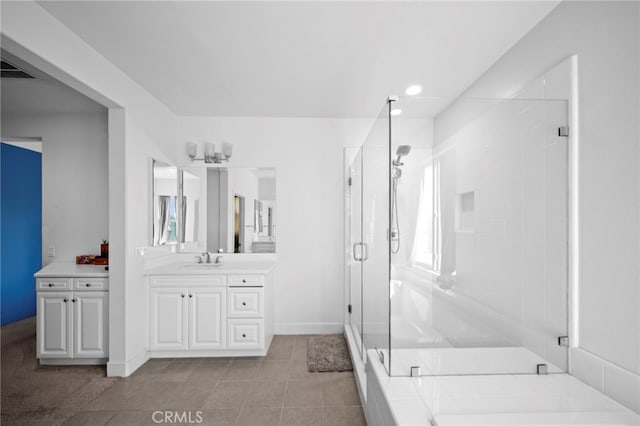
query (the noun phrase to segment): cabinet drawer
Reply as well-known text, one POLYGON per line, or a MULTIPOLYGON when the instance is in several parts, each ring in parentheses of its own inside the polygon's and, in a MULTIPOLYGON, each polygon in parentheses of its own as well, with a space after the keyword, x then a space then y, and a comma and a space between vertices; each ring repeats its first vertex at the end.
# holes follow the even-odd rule
POLYGON ((150 278, 150 285, 154 287, 225 287, 227 284, 226 275, 215 275, 200 276, 186 275, 187 276, 167 275, 152 275, 150 278))
POLYGON ((78 290, 95 290, 99 291, 108 289, 108 278, 77 278, 73 280, 73 289, 78 290))
POLYGON ((71 290, 71 280, 66 278, 42 278, 37 280, 37 290, 71 290))
POLYGON ((264 319, 229 319, 227 322, 227 327, 228 349, 259 349, 264 347, 264 319))
POLYGON ((264 288, 249 287, 247 288, 229 288, 227 292, 227 318, 259 318, 264 316, 264 288))
POLYGON ((248 287, 246 286, 260 287, 264 286, 264 275, 229 275, 228 285, 232 287, 248 287))

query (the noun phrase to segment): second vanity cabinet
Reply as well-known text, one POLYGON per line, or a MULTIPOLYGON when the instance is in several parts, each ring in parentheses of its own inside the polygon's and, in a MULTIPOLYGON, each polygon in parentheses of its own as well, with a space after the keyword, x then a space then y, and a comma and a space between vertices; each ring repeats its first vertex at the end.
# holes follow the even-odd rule
POLYGON ((192 275, 150 274, 150 332, 149 339, 151 355, 156 357, 205 356, 254 356, 266 354, 273 335, 273 315, 271 311, 272 299, 270 287, 271 274, 240 273, 192 275))
POLYGON ((106 273, 97 271, 93 268, 79 266, 62 262, 49 265, 36 274, 37 315, 37 356, 41 364, 104 364, 108 356, 108 279, 106 273))

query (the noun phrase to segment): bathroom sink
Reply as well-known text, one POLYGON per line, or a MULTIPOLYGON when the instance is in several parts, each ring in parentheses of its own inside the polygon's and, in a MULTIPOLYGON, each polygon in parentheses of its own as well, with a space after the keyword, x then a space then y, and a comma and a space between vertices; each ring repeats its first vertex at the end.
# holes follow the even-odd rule
POLYGON ((183 268, 196 269, 204 269, 215 268, 219 267, 223 265, 222 263, 204 263, 200 264, 189 264, 183 265, 183 268))

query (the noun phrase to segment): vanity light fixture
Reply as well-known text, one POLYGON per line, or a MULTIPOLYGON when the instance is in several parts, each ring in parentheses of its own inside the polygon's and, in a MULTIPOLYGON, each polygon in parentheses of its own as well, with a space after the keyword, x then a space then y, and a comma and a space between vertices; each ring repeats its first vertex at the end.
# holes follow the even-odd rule
POLYGON ((418 85, 411 85, 405 90, 405 94, 409 96, 413 96, 417 95, 422 92, 422 86, 418 85))
POLYGON ((218 164, 228 160, 232 155, 233 147, 231 143, 227 142, 222 143, 222 152, 216 152, 214 143, 208 142, 204 142, 204 154, 203 158, 197 158, 198 146, 195 142, 186 142, 185 148, 185 152, 192 162, 195 161, 204 161, 204 163, 214 163, 218 164))

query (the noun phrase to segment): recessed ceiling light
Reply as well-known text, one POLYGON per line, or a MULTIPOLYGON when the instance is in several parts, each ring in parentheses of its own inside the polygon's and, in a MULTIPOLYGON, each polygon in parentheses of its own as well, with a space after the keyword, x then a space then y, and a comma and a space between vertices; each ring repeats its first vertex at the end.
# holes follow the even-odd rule
POLYGON ((394 116, 400 115, 403 112, 401 111, 403 110, 395 108, 397 109, 392 109, 390 112, 391 115, 394 116))
POLYGON ((411 85, 405 90, 405 94, 411 96, 417 95, 418 94, 422 92, 422 87, 419 85, 411 85))

